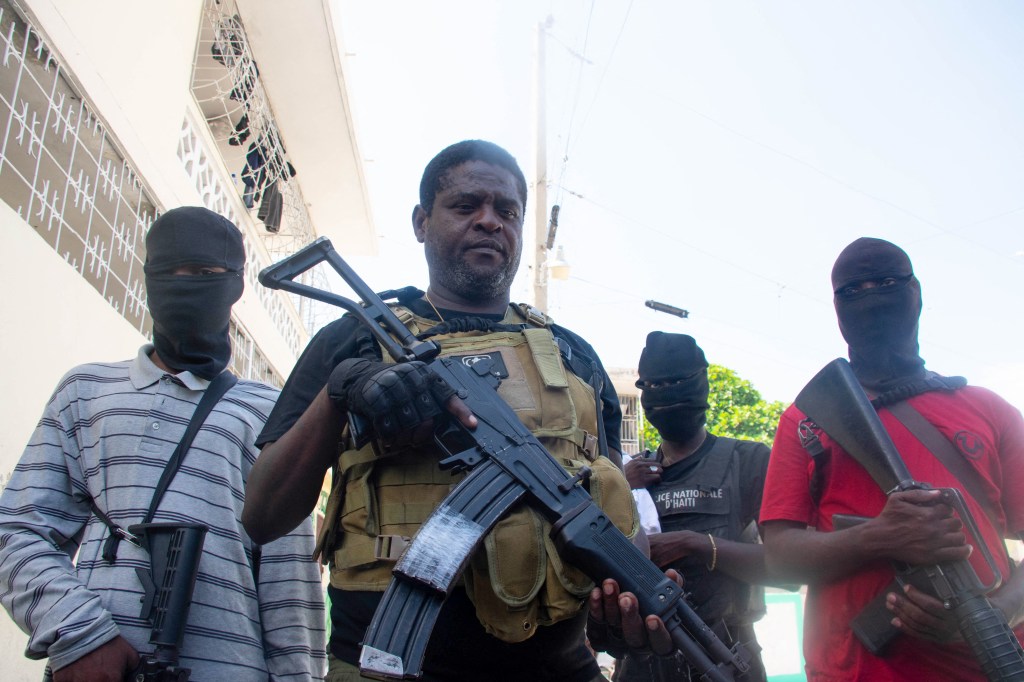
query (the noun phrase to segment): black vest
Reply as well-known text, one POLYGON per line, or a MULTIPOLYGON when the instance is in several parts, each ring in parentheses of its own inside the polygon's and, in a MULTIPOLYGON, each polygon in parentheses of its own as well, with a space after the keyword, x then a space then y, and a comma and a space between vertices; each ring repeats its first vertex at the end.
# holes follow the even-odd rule
MULTIPOLYGON (((741 505, 737 499, 742 490, 738 459, 743 456, 741 449, 745 442, 725 437, 717 437, 693 468, 680 480, 663 481, 647 488, 657 508, 662 532, 688 530, 734 541, 759 542, 756 522, 745 525, 740 517, 741 505)), ((704 621, 713 624, 721 618, 728 624, 751 623, 764 614, 764 587, 750 585, 718 571, 710 572, 702 560, 686 559, 671 566, 682 574, 696 612, 704 621)))

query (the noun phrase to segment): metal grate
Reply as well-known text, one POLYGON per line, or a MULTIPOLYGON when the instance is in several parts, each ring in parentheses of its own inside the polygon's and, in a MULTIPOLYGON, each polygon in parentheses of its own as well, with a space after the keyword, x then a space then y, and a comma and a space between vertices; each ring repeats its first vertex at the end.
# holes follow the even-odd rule
POLYGON ((232 355, 229 369, 236 375, 268 384, 275 387, 280 388, 284 382, 280 374, 276 372, 262 353, 249 334, 232 318, 230 325, 230 334, 232 346, 232 355))
MULTIPOLYGON (((70 265, 103 296, 107 303, 144 335, 150 338, 153 324, 147 308, 144 275, 146 230, 159 213, 149 191, 93 110, 90 103, 56 59, 42 35, 6 0, 0 0, 0 123, 4 132, 0 148, 0 199, 7 203, 70 265)), ((283 382, 250 336, 232 320, 233 370, 241 376, 279 386, 283 382)), ((303 337, 300 327, 286 311, 284 301, 258 285, 256 277, 260 268, 252 249, 247 249, 246 282, 258 292, 293 352, 298 354, 303 337)), ((199 154, 183 154, 188 145, 179 141, 179 153, 192 177, 205 178, 206 159, 199 154)), ((237 222, 226 202, 210 201, 208 207, 237 222)), ((208 200, 209 182, 197 187, 208 200)), ((181 138, 192 139, 185 130, 181 138)))
POLYGON ((299 185, 291 180, 296 171, 289 162, 281 134, 259 75, 259 71, 233 0, 207 0, 194 62, 192 90, 232 175, 234 186, 255 219, 266 227, 265 244, 274 260, 292 253, 314 239, 314 232, 299 185), (279 219, 273 220, 274 210, 280 211, 279 219))
POLYGON ((12 207, 69 264, 100 293, 111 306, 142 333, 149 336, 152 324, 146 306, 143 276, 144 234, 158 211, 135 170, 124 158, 85 98, 72 85, 41 36, 6 0, 0 0, 0 125, 4 126, 0 149, 0 198, 12 207))
MULTIPOLYGON (((284 258, 311 242, 316 236, 299 184, 291 178, 298 172, 289 162, 279 127, 275 119, 234 0, 206 0, 193 68, 192 91, 216 145, 215 153, 229 170, 230 178, 214 172, 203 159, 207 153, 186 119, 178 152, 204 197, 226 207, 225 192, 232 192, 242 199, 242 205, 256 225, 263 225, 262 241, 272 261, 284 258)), ((322 325, 324 314, 322 305, 301 297, 285 295, 299 312, 309 336, 322 325)), ((301 349, 292 346, 303 343, 270 297, 260 296, 295 354, 301 349)), ((321 268, 314 268, 301 275, 301 282, 330 291, 331 285, 321 268)))
POLYGON ((640 405, 638 396, 618 395, 620 406, 622 411, 621 436, 622 452, 631 455, 637 454, 640 449, 639 416, 640 405))

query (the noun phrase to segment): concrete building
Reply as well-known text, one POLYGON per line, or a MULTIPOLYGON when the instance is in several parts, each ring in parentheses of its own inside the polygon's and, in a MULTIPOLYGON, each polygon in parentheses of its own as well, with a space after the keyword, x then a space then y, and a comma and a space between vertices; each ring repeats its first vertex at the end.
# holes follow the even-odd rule
MULTIPOLYGON (((226 216, 243 230, 248 257, 243 298, 233 309, 234 372, 279 386, 309 338, 310 313, 297 299, 260 287, 255 277, 262 268, 319 236, 327 236, 346 254, 371 255, 376 241, 328 2, 317 0, 289 3, 224 0, 131 1, 127 0, 0 0, 0 228, 7 244, 0 269, 0 351, 7 358, 0 426, 0 489, 6 481, 59 377, 75 363, 131 358, 150 333, 142 271, 145 229, 159 213, 179 205, 204 205, 226 216)), ((43 664, 23 658, 26 637, 5 614, 0 619, 0 679, 9 682, 41 679, 43 664)))

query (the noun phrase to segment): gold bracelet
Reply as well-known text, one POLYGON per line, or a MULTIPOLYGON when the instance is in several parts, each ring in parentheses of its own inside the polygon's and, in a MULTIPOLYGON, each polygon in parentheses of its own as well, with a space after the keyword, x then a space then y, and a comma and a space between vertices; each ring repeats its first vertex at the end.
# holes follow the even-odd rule
POLYGON ((707 535, 710 541, 712 549, 712 556, 710 564, 705 564, 709 571, 714 571, 716 567, 717 563, 717 546, 714 538, 709 532, 707 535))

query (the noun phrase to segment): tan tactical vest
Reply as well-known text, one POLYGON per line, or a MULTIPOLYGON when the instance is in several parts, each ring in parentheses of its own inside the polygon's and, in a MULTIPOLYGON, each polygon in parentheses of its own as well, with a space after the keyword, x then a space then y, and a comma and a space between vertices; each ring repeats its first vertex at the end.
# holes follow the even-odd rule
MULTIPOLYGON (((431 337, 441 345, 443 357, 499 352, 508 374, 497 391, 553 456, 572 474, 586 464, 594 471, 589 483, 590 493, 623 533, 631 538, 638 530, 638 517, 628 484, 618 467, 597 453, 598 423, 593 389, 564 366, 546 317, 527 305, 511 305, 502 323, 525 326, 520 332, 467 332, 431 337)), ((331 584, 343 590, 384 591, 395 563, 421 524, 463 477, 439 469, 436 449, 413 450, 380 456, 372 445, 340 453, 326 512, 327 524, 318 541, 318 552, 331 549, 331 584)), ((472 559, 462 578, 486 631, 507 642, 519 642, 531 637, 538 625, 555 623, 577 613, 594 584, 580 571, 562 563, 549 536, 550 524, 522 503, 494 527, 472 559)), ((417 335, 437 323, 394 305, 398 317, 417 335)))

